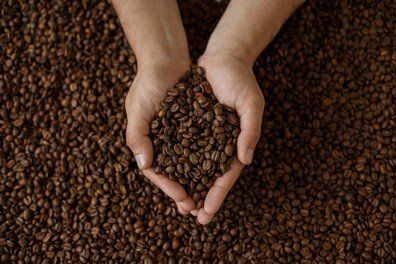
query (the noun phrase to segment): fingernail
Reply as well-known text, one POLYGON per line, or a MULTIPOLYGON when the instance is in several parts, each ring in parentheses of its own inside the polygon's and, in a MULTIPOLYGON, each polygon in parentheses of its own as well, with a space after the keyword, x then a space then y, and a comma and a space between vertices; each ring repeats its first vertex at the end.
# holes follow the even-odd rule
POLYGON ((254 150, 250 149, 249 148, 246 152, 246 159, 249 165, 252 161, 253 159, 253 156, 254 150))
POLYGON ((138 167, 141 169, 144 167, 145 163, 144 155, 142 154, 137 154, 135 157, 138 167))

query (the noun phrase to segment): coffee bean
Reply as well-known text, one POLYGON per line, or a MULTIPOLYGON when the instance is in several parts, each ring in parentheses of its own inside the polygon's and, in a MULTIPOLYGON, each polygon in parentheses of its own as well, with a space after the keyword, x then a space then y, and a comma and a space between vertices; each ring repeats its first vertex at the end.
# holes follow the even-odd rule
POLYGON ((228 159, 226 153, 222 152, 220 152, 220 161, 221 163, 225 163, 228 159))
POLYGON ((194 165, 198 164, 199 160, 196 154, 190 154, 189 159, 192 165, 194 165))
POLYGON ((218 104, 214 106, 214 114, 217 116, 215 117, 222 115, 223 113, 222 108, 220 104, 218 104))
POLYGON ((214 129, 214 133, 219 134, 226 132, 225 131, 223 127, 215 127, 214 129))
POLYGON ((179 174, 183 174, 184 172, 183 165, 179 163, 176 165, 176 169, 179 174))
POLYGON ((206 160, 204 161, 202 166, 205 171, 207 171, 211 170, 212 166, 212 161, 210 160, 206 160))
POLYGON ((360 172, 364 171, 365 169, 365 165, 361 163, 358 163, 356 166, 356 170, 360 172))
POLYGON ((379 208, 381 213, 386 214, 388 211, 388 207, 386 205, 382 204, 382 206, 381 204, 379 208))
POLYGON ((349 202, 352 202, 354 199, 354 197, 352 193, 348 192, 345 194, 345 200, 349 202))
POLYGON ((191 134, 195 134, 199 133, 200 129, 196 127, 189 127, 189 132, 193 133, 191 134))
POLYGON ((22 216, 24 219, 25 220, 29 220, 31 217, 31 213, 29 209, 25 209, 22 216))
POLYGON ((210 110, 209 111, 205 113, 205 118, 207 122, 212 123, 215 117, 213 112, 214 111, 210 110))
POLYGON ((165 172, 169 174, 171 174, 175 172, 175 167, 173 166, 169 166, 165 168, 165 172))
POLYGON ((234 148, 232 144, 228 144, 226 145, 224 150, 226 155, 229 157, 233 156, 234 150, 234 148))

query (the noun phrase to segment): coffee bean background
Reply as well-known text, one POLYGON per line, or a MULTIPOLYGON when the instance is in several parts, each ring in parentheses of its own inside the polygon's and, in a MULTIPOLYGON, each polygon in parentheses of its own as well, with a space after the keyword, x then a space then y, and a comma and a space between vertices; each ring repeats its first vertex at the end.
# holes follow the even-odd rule
MULTIPOLYGON (((376 1, 307 1, 292 17, 255 64, 254 70, 266 99, 262 135, 252 165, 246 168, 212 223, 204 228, 196 223, 194 218, 179 215, 174 204, 143 177, 125 143, 124 135, 126 119, 123 107, 126 93, 136 73, 136 63, 111 4, 103 1, 27 1, 6 0, 0 2, 0 260, 4 263, 113 263, 132 262, 155 263, 159 262, 242 263, 392 263, 396 258, 396 197, 395 193, 396 149, 395 79, 396 59, 394 37, 396 5, 392 0, 376 1)), ((227 4, 195 0, 179 2, 194 60, 203 51, 211 31, 227 4)))

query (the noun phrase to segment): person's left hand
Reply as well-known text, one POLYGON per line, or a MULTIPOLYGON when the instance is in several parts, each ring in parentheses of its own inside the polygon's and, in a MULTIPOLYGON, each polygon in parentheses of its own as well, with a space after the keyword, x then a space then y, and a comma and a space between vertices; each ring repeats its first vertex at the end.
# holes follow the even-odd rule
POLYGON ((226 55, 210 53, 205 53, 199 60, 198 65, 205 69, 207 79, 212 86, 215 95, 219 102, 235 109, 240 117, 241 132, 237 141, 237 157, 234 157, 233 161, 228 171, 222 176, 216 179, 214 184, 209 191, 204 202, 204 206, 197 213, 198 222, 204 225, 209 223, 214 215, 220 208, 226 196, 239 176, 244 166, 250 164, 253 158, 253 153, 260 136, 262 119, 265 102, 250 65, 239 58, 231 55, 226 55))

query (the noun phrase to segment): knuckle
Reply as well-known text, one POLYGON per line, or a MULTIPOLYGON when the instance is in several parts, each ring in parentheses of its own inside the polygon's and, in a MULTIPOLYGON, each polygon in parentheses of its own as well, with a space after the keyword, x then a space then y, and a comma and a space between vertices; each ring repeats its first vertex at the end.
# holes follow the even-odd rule
POLYGON ((185 199, 184 195, 180 194, 174 194, 173 198, 175 202, 179 203, 183 202, 184 198, 185 199))
POLYGON ((181 203, 181 202, 185 202, 186 201, 188 197, 186 192, 182 190, 180 191, 175 193, 173 198, 174 198, 175 201, 181 203))
POLYGON ((126 143, 131 149, 135 146, 136 142, 136 136, 132 133, 128 131, 126 133, 126 143))

